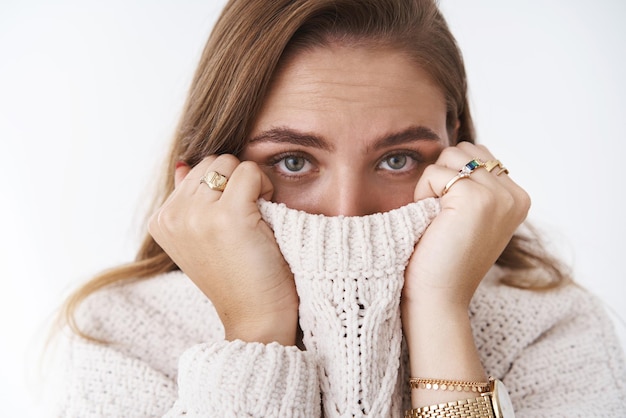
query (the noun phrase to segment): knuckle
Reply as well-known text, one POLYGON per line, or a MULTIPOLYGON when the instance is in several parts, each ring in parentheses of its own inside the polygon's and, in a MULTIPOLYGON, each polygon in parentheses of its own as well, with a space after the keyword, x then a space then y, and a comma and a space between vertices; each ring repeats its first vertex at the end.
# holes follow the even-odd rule
POLYGON ((158 221, 159 211, 157 211, 153 214, 152 214, 148 220, 147 227, 148 232, 151 236, 155 237, 155 235, 158 235, 159 229, 158 221))
POLYGON ((258 173, 259 169, 258 165, 255 162, 251 161, 242 161, 235 170, 240 172, 246 176, 249 176, 254 175, 258 173))
POLYGON ((432 177, 438 168, 435 164, 430 164, 426 166, 422 174, 422 177, 429 178, 427 177, 432 177))
POLYGON ((501 196, 499 199, 500 204, 504 211, 508 213, 515 212, 517 209, 516 200, 515 198, 512 194, 507 191, 505 191, 501 196))
POLYGON ((518 191, 519 196, 517 198, 517 207, 519 208, 520 214, 525 219, 530 210, 532 201, 530 196, 525 190, 521 189, 518 191))
POLYGON ((207 156, 202 159, 203 162, 207 162, 209 164, 213 163, 218 156, 217 154, 212 154, 207 156))
POLYGON ((511 220, 521 223, 527 216, 530 209, 530 197, 524 190, 520 189, 518 190, 508 191, 508 190, 501 194, 499 200, 499 204, 503 214, 504 212, 511 220))
POLYGON ((465 141, 460 141, 462 142, 458 143, 456 147, 464 151, 471 151, 474 146, 475 148, 475 145, 469 142, 465 141))
POLYGON ((448 147, 444 148, 440 154, 439 160, 450 160, 454 159, 459 156, 462 152, 458 147, 458 145, 454 147, 448 147))
POLYGON ((155 226, 164 231, 168 233, 172 233, 177 231, 181 229, 181 218, 175 211, 170 208, 162 208, 155 214, 154 218, 155 226))
POLYGON ((227 166, 235 166, 239 164, 239 160, 234 155, 230 154, 221 154, 217 156, 213 162, 213 164, 217 164, 227 166))

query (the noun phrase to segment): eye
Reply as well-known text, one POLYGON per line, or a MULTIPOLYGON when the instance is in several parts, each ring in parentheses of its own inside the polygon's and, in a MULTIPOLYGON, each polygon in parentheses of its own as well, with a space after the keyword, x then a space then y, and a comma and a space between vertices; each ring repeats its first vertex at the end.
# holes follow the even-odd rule
POLYGON ((406 152, 397 153, 388 155, 383 158, 378 165, 378 169, 399 173, 411 171, 417 167, 419 160, 419 158, 412 153, 406 152))
POLYGON ((305 166, 307 161, 303 157, 295 156, 290 156, 282 159, 282 164, 287 171, 294 172, 298 172, 302 170, 305 166))
POLYGON ((399 170, 405 167, 405 166, 407 162, 407 156, 405 155, 394 155, 383 161, 385 162, 387 166, 393 170, 399 170))
POLYGON ((314 169, 314 165, 312 164, 311 159, 304 155, 291 153, 284 153, 274 156, 270 159, 269 164, 277 173, 286 177, 297 177, 305 175, 312 171, 314 169))

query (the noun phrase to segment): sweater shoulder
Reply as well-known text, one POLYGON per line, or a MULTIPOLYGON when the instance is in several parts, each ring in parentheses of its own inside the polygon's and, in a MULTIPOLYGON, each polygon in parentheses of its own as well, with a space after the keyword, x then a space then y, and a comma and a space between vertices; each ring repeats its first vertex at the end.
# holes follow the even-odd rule
POLYGON ((488 372, 496 376, 502 376, 507 373, 516 359, 540 347, 545 351, 535 353, 537 361, 547 360, 550 355, 549 350, 572 348, 572 353, 582 353, 597 350, 599 346, 610 357, 618 357, 622 350, 602 301, 589 291, 575 283, 565 284, 552 290, 531 290, 516 288, 500 283, 498 272, 492 271, 479 287, 470 306, 470 313, 475 340, 488 372))
POLYGON ((195 344, 215 341, 223 338, 223 328, 213 306, 207 297, 181 272, 176 271, 140 280, 133 280, 108 286, 90 295, 77 310, 76 319, 80 330, 89 336, 130 357, 141 359, 168 375, 174 375, 178 358, 183 351, 195 344))

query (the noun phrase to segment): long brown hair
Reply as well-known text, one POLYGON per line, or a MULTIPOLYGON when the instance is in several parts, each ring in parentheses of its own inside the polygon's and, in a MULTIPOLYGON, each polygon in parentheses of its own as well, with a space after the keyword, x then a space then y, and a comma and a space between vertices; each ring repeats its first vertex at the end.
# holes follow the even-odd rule
MULTIPOLYGON (((467 98, 467 82, 462 56, 450 31, 434 0, 231 0, 225 7, 207 42, 191 85, 183 113, 176 132, 153 208, 160 206, 174 189, 174 170, 177 162, 183 161, 192 166, 208 155, 227 153, 238 155, 244 148, 252 124, 265 96, 273 76, 284 57, 307 48, 327 45, 333 42, 389 47, 407 54, 432 77, 445 95, 447 103, 447 124, 453 144, 462 141, 475 142, 475 134, 467 98)), ((497 263, 509 271, 505 282, 513 286, 536 289, 553 288, 568 280, 556 261, 544 251, 535 235, 514 235, 497 263)), ((82 335, 75 321, 75 310, 87 296, 108 285, 125 280, 142 279, 177 269, 175 264, 147 233, 134 262, 107 271, 94 278, 75 291, 66 301, 62 315, 74 332, 82 335)))

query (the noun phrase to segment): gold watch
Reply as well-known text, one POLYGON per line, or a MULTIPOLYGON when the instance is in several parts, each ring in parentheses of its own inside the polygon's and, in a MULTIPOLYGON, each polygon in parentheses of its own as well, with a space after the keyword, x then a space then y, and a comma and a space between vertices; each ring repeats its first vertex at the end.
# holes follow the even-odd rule
POLYGON ((505 386, 500 380, 493 378, 489 378, 489 390, 474 398, 427 406, 405 411, 405 418, 435 418, 456 417, 479 418, 514 418, 514 413, 511 401, 505 386))
POLYGON ((491 377, 489 378, 490 385, 490 392, 482 393, 481 396, 489 398, 492 407, 494 418, 514 418, 515 416, 512 404, 507 390, 503 383, 498 379, 491 377))

